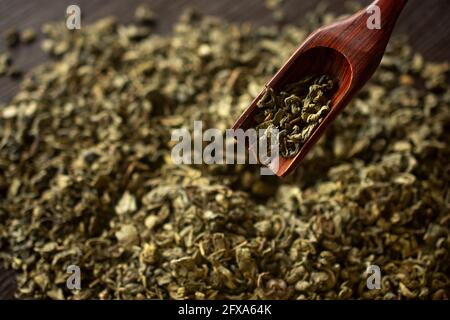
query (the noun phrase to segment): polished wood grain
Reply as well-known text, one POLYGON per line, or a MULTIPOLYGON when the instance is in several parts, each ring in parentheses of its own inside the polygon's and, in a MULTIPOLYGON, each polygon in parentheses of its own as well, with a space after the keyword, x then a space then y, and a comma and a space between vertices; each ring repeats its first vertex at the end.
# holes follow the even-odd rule
MULTIPOLYGON (((291 158, 279 157, 277 168, 273 161, 272 166, 278 176, 284 176, 290 173, 302 160, 332 122, 352 98, 371 77, 379 65, 396 22, 407 0, 376 0, 371 5, 379 6, 381 13, 381 25, 379 29, 369 29, 366 24, 370 14, 365 9, 358 12, 346 19, 319 29, 307 38, 267 84, 266 87, 272 88, 276 91, 280 91, 285 85, 297 81, 306 76, 327 74, 333 78, 338 85, 331 101, 331 110, 325 118, 313 132, 295 157, 291 158)), ((256 104, 264 92, 264 89, 260 94, 243 113, 236 122, 232 129, 247 129, 255 126, 253 119, 254 115, 258 110, 256 104)), ((250 146, 254 153, 254 146, 250 146)))
MULTIPOLYGON (((29 27, 39 30, 42 25, 49 21, 62 21, 67 6, 71 4, 78 4, 82 11, 82 25, 92 22, 100 18, 110 15, 114 15, 123 23, 130 22, 133 18, 133 12, 138 4, 147 3, 157 13, 158 21, 156 32, 164 34, 171 32, 173 24, 184 9, 191 7, 196 9, 203 13, 218 16, 226 21, 235 22, 251 22, 254 26, 269 25, 274 23, 271 12, 266 8, 263 0, 247 0, 243 1, 229 0, 126 0, 41 0, 37 1, 23 0, 0 0, 0 33, 9 28, 14 27, 21 29, 29 27)), ((395 33, 407 35, 415 51, 422 53, 427 60, 437 61, 450 60, 450 0, 410 0, 398 22, 395 33)), ((345 5, 346 0, 285 0, 282 5, 286 13, 286 22, 301 25, 305 22, 306 13, 312 10, 321 2, 326 2, 330 11, 340 13, 349 12, 345 5)), ((25 72, 49 59, 40 49, 38 44, 43 37, 40 35, 37 42, 28 46, 19 46, 10 51, 17 66, 25 72)), ((17 93, 20 81, 0 76, 0 103, 7 103, 17 93)), ((354 0, 364 5, 368 5, 371 0, 354 0)), ((0 51, 5 49, 0 38, 0 51)))
MULTIPOLYGON (((192 7, 203 13, 219 16, 227 21, 240 23, 246 21, 258 26, 274 24, 270 11, 265 8, 263 0, 248 0, 244 1, 228 0, 126 0, 41 0, 37 1, 23 0, 0 0, 0 33, 12 27, 21 29, 29 27, 39 30, 42 25, 49 21, 61 21, 64 16, 66 7, 71 4, 76 4, 80 6, 83 13, 82 24, 89 23, 106 16, 111 15, 118 17, 119 21, 126 23, 132 20, 134 10, 140 3, 147 3, 158 15, 157 33, 167 34, 171 31, 173 24, 184 9, 192 7)), ((414 49, 424 55, 426 59, 437 61, 448 60, 450 56, 450 0, 410 0, 399 20, 395 33, 408 35, 410 41, 414 49)), ((39 49, 39 43, 42 38, 40 35, 37 42, 28 46, 20 46, 10 50, 16 64, 25 72, 42 63, 48 61, 48 57, 39 49)), ((286 0, 283 5, 286 15, 286 22, 302 25, 305 18, 305 13, 314 9, 321 0, 286 0)), ((0 299, 12 298, 15 287, 14 272, 10 270, 4 270, 0 269, 0 299)), ((3 77, 0 81, 0 103, 7 103, 16 93, 19 87, 19 81, 3 77)), ((341 13, 345 11, 344 0, 326 0, 330 11, 341 13)), ((368 5, 370 0, 356 0, 364 5, 368 5)), ((0 51, 5 50, 2 40, 0 40, 0 51)))
POLYGON ((1 267, 0 268, 0 300, 13 298, 14 294, 17 289, 17 283, 15 275, 15 272, 12 270, 6 270, 1 267))

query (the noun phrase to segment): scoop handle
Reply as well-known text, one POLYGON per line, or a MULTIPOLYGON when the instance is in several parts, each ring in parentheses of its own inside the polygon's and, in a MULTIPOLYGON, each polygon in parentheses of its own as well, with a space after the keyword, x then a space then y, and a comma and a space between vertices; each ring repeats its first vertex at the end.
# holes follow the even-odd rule
POLYGON ((340 52, 345 56, 352 67, 352 71, 353 77, 352 82, 356 91, 369 80, 379 65, 397 20, 408 0, 376 0, 366 8, 343 20, 332 24, 318 30, 316 35, 311 37, 311 42, 315 45, 322 45, 333 48, 340 52))

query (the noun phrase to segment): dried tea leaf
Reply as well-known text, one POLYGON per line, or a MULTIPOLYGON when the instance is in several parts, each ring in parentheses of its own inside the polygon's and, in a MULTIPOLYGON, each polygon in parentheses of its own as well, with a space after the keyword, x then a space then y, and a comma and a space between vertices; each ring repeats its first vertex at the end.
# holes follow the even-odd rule
POLYGON ((333 82, 327 75, 315 77, 310 76, 302 79, 297 82, 286 85, 279 93, 270 88, 266 88, 262 97, 257 103, 258 111, 254 117, 256 124, 256 129, 267 129, 269 135, 272 130, 276 129, 280 132, 278 137, 280 153, 282 157, 287 158, 294 157, 312 133, 315 127, 322 121, 329 111, 331 107, 330 102, 333 86, 333 82))
MULTIPOLYGON (((295 173, 285 179, 260 176, 258 168, 244 165, 174 165, 170 158, 172 129, 185 127, 191 130, 194 120, 202 120, 205 128, 228 129, 311 30, 338 18, 320 5, 315 12, 305 15, 305 25, 253 27, 229 23, 188 10, 167 36, 152 33, 146 9, 138 14, 141 24, 123 25, 113 18, 105 18, 72 33, 62 22, 43 26, 43 49, 57 59, 33 70, 23 78, 20 92, 0 110, 0 268, 13 269, 17 276, 16 298, 41 299, 448 299, 450 290, 450 227, 448 130, 450 123, 449 63, 429 63, 400 39, 392 39, 377 73, 327 131, 295 173), (68 265, 79 265, 82 275, 82 290, 66 289, 68 265), (367 290, 367 266, 381 266, 381 289, 367 290)), ((298 140, 306 138, 325 114, 326 100, 307 84, 305 92, 293 92, 282 101, 286 109, 261 116, 261 126, 267 116, 274 117, 280 126, 299 118, 298 140)), ((269 91, 262 103, 262 112, 275 102, 269 91)))

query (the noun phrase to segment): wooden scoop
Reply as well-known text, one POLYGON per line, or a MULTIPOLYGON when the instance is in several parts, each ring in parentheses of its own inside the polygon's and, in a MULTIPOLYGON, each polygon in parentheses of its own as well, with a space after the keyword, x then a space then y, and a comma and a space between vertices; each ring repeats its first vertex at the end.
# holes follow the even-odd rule
MULTIPOLYGON (((291 172, 301 161, 331 123, 352 98, 371 77, 379 65, 397 19, 407 0, 376 0, 370 6, 343 20, 317 30, 307 38, 266 85, 276 91, 280 91, 285 85, 295 82, 306 76, 328 74, 337 84, 337 88, 331 100, 331 109, 325 118, 315 129, 296 155, 292 158, 278 158, 279 164, 275 173, 279 176, 284 176, 291 172), (379 9, 380 28, 371 29, 375 20, 371 20, 379 9)), ((253 118, 257 109, 256 104, 263 95, 264 89, 237 120, 233 127, 234 131, 239 128, 244 130, 256 127, 253 118)))

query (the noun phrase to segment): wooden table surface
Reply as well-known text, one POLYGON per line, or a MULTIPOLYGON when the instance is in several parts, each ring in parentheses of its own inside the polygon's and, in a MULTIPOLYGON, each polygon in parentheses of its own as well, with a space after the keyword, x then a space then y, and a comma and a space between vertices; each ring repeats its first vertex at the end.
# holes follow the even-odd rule
MULTIPOLYGON (((66 7, 71 4, 76 4, 80 6, 82 13, 82 24, 110 15, 115 15, 124 23, 132 20, 134 10, 140 3, 147 3, 158 15, 158 32, 168 33, 181 12, 186 8, 193 7, 204 13, 219 16, 226 20, 235 22, 250 21, 257 25, 274 23, 270 12, 264 5, 264 0, 125 0, 41 0, 37 1, 21 0, 0 0, 0 32, 12 27, 22 28, 32 27, 38 30, 43 23, 50 21, 64 20, 66 7)), ((437 61, 450 60, 450 0, 410 0, 400 18, 394 33, 405 33, 410 37, 413 47, 424 55, 428 59, 437 61)), ((40 50, 38 41, 29 46, 20 46, 12 51, 14 61, 25 71, 46 60, 46 55, 40 50)), ((283 7, 287 15, 287 22, 301 23, 304 13, 314 8, 320 2, 317 0, 285 0, 283 7)), ((19 81, 3 77, 0 81, 0 102, 8 102, 17 91, 19 81)), ((343 11, 344 0, 327 0, 330 9, 339 12, 343 11)), ((357 0, 366 6, 370 0, 357 0)), ((0 43, 0 51, 4 49, 3 38, 0 43)))
MULTIPOLYGON (((31 27, 38 29, 47 21, 63 21, 67 5, 76 4, 80 6, 82 13, 82 23, 88 23, 109 15, 115 15, 123 22, 131 21, 136 7, 142 3, 147 3, 158 15, 158 32, 168 33, 181 12, 186 8, 193 7, 206 14, 212 14, 231 22, 237 22, 250 21, 256 25, 273 24, 271 12, 265 8, 264 0, 123 0, 41 0, 37 1, 23 0, 0 0, 0 33, 12 27, 20 29, 31 27)), ((420 52, 428 59, 436 61, 450 60, 450 0, 410 0, 400 18, 394 32, 407 34, 414 48, 420 52)), ((47 59, 46 55, 39 49, 39 40, 30 46, 20 46, 11 51, 14 60, 22 69, 26 71, 47 59)), ((320 2, 317 0, 286 0, 283 6, 287 15, 287 21, 301 24, 304 13, 314 8, 320 2)), ((0 81, 0 102, 8 102, 18 90, 19 81, 3 77, 0 81)), ((12 296, 14 290, 11 271, 5 271, 0 268, 0 299, 12 296)), ((343 11, 344 0, 327 0, 330 9, 339 12, 343 11)), ((370 0, 357 0, 366 6, 370 0)), ((4 43, 0 42, 0 51, 5 49, 4 43)))

